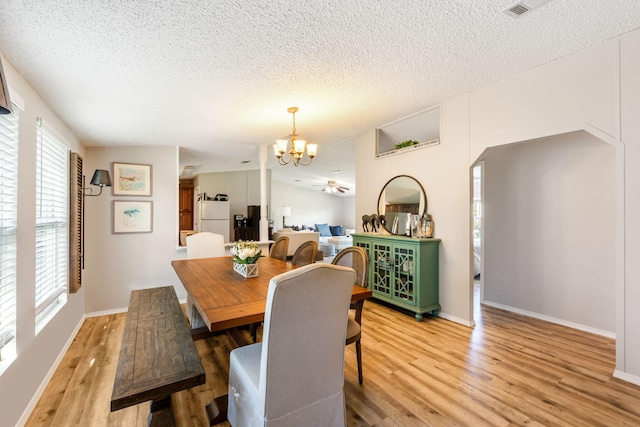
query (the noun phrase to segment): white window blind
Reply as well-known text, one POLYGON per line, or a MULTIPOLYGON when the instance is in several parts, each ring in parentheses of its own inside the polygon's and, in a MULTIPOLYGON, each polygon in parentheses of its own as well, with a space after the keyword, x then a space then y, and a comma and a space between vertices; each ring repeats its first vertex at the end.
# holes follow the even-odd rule
POLYGON ((66 294, 68 279, 68 225, 69 151, 65 145, 43 127, 39 119, 37 142, 36 189, 36 308, 36 329, 40 330, 57 310, 66 302, 66 294))
POLYGON ((6 115, 0 115, 0 360, 5 360, 9 357, 6 353, 7 346, 15 338, 16 328, 16 263, 17 253, 16 242, 17 220, 17 198, 18 190, 17 186, 18 150, 18 108, 14 105, 12 114, 6 115))

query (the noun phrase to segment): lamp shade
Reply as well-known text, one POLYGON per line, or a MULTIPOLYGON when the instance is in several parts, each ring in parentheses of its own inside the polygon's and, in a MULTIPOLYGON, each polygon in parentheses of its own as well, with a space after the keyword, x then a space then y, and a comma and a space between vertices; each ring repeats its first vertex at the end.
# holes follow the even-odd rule
POLYGON ((11 104, 8 87, 4 73, 1 60, 0 58, 0 114, 12 114, 11 108, 11 104))
POLYGON ((92 185, 103 187, 106 186, 112 186, 112 184, 110 176, 109 171, 105 170, 96 169, 90 183, 92 185))
POLYGON ((288 206, 283 206, 282 209, 282 215, 286 217, 291 215, 291 208, 288 206))

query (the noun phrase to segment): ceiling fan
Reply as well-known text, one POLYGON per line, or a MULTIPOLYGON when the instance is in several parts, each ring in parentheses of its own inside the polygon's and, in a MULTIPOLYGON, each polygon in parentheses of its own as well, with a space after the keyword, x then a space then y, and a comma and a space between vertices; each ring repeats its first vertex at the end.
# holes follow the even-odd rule
POLYGON ((328 184, 317 184, 314 186, 321 186, 325 187, 320 191, 324 191, 330 193, 334 193, 338 192, 343 193, 349 190, 349 188, 342 186, 337 185, 335 180, 328 180, 328 184))

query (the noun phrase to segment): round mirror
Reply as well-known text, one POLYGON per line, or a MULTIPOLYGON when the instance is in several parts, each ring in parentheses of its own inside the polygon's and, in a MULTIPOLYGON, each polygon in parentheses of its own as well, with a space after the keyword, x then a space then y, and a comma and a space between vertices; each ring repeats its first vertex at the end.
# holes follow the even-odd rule
POLYGON ((378 202, 378 216, 383 215, 385 219, 384 223, 384 227, 389 233, 399 235, 405 235, 409 223, 410 215, 422 215, 427 212, 427 200, 425 191, 419 182, 410 176, 405 175, 401 175, 393 178, 386 183, 380 194, 378 202))

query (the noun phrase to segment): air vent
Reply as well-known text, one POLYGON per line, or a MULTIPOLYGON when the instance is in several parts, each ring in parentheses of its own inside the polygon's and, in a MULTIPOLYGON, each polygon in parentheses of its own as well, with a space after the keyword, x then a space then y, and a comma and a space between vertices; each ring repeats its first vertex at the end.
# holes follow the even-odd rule
POLYGON ((546 3, 551 0, 523 0, 514 4, 502 12, 508 15, 517 18, 546 3))
POLYGON ((518 17, 527 12, 531 9, 521 4, 517 4, 504 11, 508 14, 510 15, 514 15, 518 17))

